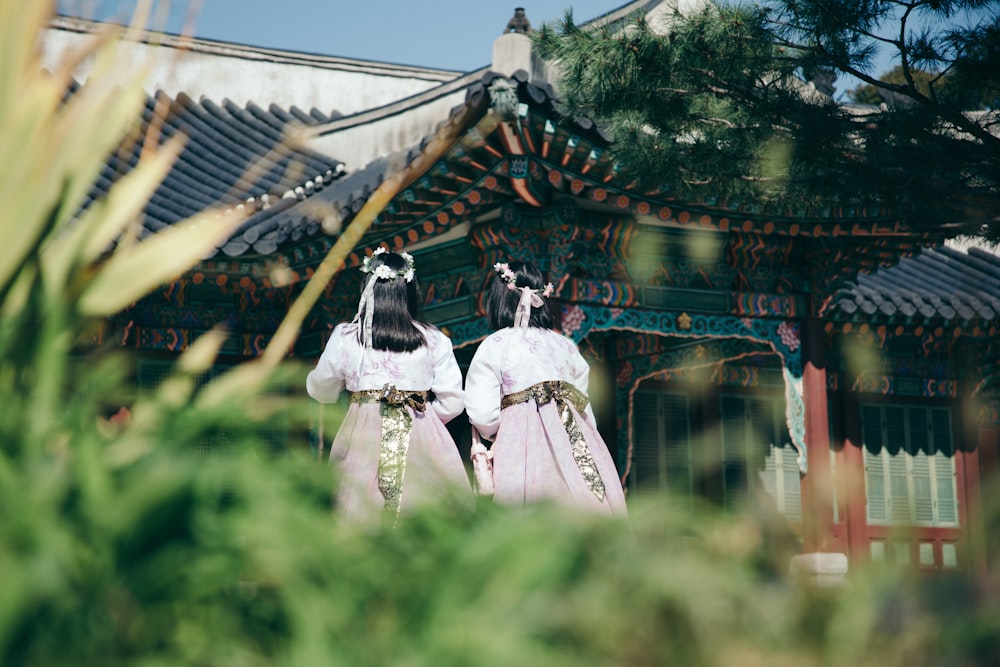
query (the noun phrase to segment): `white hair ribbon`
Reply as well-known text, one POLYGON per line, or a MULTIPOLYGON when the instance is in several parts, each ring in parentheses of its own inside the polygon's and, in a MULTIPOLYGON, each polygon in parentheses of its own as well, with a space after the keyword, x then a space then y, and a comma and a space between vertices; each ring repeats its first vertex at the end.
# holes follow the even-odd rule
POLYGON ((358 374, 360 375, 361 370, 364 360, 366 350, 372 347, 373 341, 372 332, 374 308, 373 305, 373 298, 374 287, 377 280, 377 276, 372 276, 365 288, 359 301, 358 310, 353 321, 358 322, 361 318, 363 312, 364 318, 360 324, 361 328, 360 332, 362 345, 361 356, 358 363, 358 374))
POLYGON ((514 328, 527 328, 529 324, 532 307, 539 308, 543 306, 544 302, 538 293, 538 291, 526 286, 518 287, 509 283, 508 288, 512 290, 521 290, 521 295, 515 312, 514 323, 514 328))

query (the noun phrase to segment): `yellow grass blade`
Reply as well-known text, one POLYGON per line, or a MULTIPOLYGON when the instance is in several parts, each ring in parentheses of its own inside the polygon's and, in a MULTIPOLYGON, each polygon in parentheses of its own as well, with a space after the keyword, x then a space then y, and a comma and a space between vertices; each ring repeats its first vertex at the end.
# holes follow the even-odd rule
POLYGON ((261 391, 272 376, 273 368, 258 360, 246 362, 234 367, 205 386, 199 394, 197 404, 201 409, 217 407, 228 400, 245 400, 257 394, 261 391))
POLYGON ((53 290, 63 290, 68 282, 66 276, 82 265, 86 265, 98 259, 100 255, 111 249, 112 244, 129 224, 137 219, 146 203, 166 176, 181 150, 183 137, 176 137, 148 157, 143 159, 136 168, 121 178, 111 189, 105 199, 92 205, 70 229, 52 242, 44 251, 43 260, 47 281, 53 290))
POLYGON ((117 249, 82 293, 78 305, 84 315, 107 316, 119 312, 155 288, 178 276, 214 251, 222 242, 226 240, 245 219, 244 213, 208 211, 160 232, 138 243, 117 249))
POLYGON ((164 404, 179 407, 189 400, 197 385, 197 377, 211 367, 227 336, 226 332, 218 327, 198 337, 178 359, 175 372, 171 376, 161 383, 156 392, 156 399, 164 404))
MULTIPOLYGON (((86 85, 64 103, 72 65, 99 47, 111 53, 116 47, 110 35, 94 40, 91 46, 58 66, 53 74, 44 74, 34 45, 51 12, 51 3, 3 3, 0 7, 0 179, 0 200, 8 202, 0 214, 0 292, 7 288, 15 274, 48 234, 59 229, 76 213, 112 150, 119 145, 130 126, 136 125, 145 96, 137 73, 125 77, 121 71, 104 73, 103 77, 92 76, 86 85), (30 29, 24 28, 30 12, 30 29)), ((116 69, 135 68, 120 62, 116 69)))
MULTIPOLYGON (((103 80, 90 79, 60 110, 53 136, 53 144, 58 147, 57 169, 65 175, 63 204, 56 222, 60 227, 72 216, 76 215, 84 199, 108 159, 128 137, 130 128, 137 127, 146 97, 139 74, 133 72, 128 79, 122 73, 109 75, 103 80), (86 135, 78 131, 80 127, 90 128, 86 135)), ((114 50, 112 44, 108 50, 114 50)))
POLYGON ((197 375, 210 369, 227 337, 227 332, 218 326, 199 336, 177 360, 178 369, 185 373, 197 375))
POLYGON ((14 99, 0 99, 0 166, 0 200, 6 203, 0 211, 0 290, 7 284, 11 277, 39 241, 51 223, 51 214, 58 201, 61 177, 60 169, 52 169, 52 162, 57 160, 57 147, 52 145, 51 111, 60 97, 52 82, 38 76, 31 85, 26 85, 14 99))
MULTIPOLYGON (((53 12, 53 0, 34 0, 30 2, 16 2, 10 1, 0 2, 0 100, 9 100, 14 99, 23 92, 24 75, 28 73, 33 74, 39 71, 37 44, 38 30, 46 25, 53 12)), ((7 120, 0 112, 0 121, 7 120)), ((0 127, 4 127, 4 123, 0 122, 0 127)))

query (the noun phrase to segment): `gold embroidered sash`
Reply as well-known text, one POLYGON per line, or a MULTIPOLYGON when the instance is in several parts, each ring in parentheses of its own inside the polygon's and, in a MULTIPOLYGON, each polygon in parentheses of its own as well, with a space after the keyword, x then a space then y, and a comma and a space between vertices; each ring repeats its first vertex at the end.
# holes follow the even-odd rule
POLYGON ((351 393, 351 403, 380 403, 380 413, 382 424, 382 434, 379 453, 378 478, 378 487, 385 500, 384 511, 395 520, 399 515, 401 495, 406 460, 412 426, 412 416, 406 408, 410 407, 417 412, 422 412, 426 409, 427 391, 405 391, 396 389, 393 385, 386 384, 382 389, 364 390, 351 393))
POLYGON ((570 383, 559 381, 546 381, 532 386, 524 390, 503 396, 501 403, 501 410, 513 405, 534 399, 539 406, 552 401, 556 403, 562 422, 570 441, 573 458, 588 487, 601 502, 606 494, 604 484, 582 432, 570 406, 576 407, 577 412, 582 413, 589 402, 586 396, 570 383))

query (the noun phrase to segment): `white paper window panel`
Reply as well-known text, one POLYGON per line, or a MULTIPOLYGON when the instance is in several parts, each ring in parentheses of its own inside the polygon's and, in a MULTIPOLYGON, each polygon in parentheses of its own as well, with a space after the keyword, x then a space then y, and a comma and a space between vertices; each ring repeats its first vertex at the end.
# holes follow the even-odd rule
POLYGON ((867 517, 869 525, 905 525, 939 527, 958 527, 958 504, 954 450, 951 434, 950 409, 934 407, 864 404, 862 408, 862 430, 867 502, 867 517))

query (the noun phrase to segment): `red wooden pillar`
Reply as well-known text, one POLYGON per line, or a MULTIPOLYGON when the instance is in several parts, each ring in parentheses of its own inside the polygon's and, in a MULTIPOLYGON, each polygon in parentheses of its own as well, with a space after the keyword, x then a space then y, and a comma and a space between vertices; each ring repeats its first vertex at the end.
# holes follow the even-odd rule
POLYGON ((826 367, 824 348, 824 334, 821 321, 809 317, 805 321, 802 339, 803 371, 802 388, 805 413, 805 436, 808 470, 801 480, 803 520, 803 536, 805 552, 835 552, 841 549, 834 535, 833 514, 834 493, 830 462, 830 435, 826 367))
POLYGON ((844 465, 838 467, 840 482, 838 489, 842 504, 847 509, 844 513, 847 526, 848 554, 850 559, 855 562, 868 562, 870 558, 870 547, 867 529, 867 501, 865 485, 865 469, 860 418, 860 409, 857 395, 845 388, 843 392, 842 408, 844 436, 844 442, 840 460, 844 465))
POLYGON ((966 456, 966 491, 969 541, 972 566, 981 575, 995 569, 995 563, 1000 562, 1000 536, 989 529, 994 514, 1000 506, 1000 430, 994 418, 996 406, 980 407, 979 414, 967 415, 967 422, 976 425, 971 436, 974 446, 966 456))

